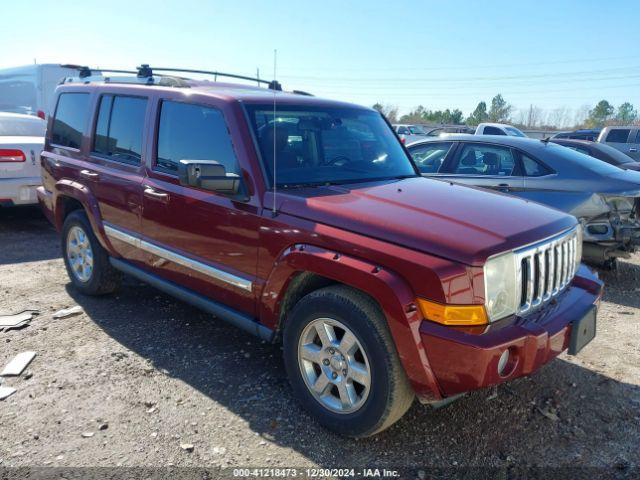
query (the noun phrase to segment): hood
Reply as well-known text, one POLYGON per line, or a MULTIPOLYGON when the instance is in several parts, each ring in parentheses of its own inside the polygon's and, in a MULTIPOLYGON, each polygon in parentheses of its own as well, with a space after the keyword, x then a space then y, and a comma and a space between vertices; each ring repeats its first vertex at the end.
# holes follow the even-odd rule
POLYGON ((442 181, 419 177, 393 181, 292 190, 278 193, 281 212, 388 242, 469 265, 482 266, 489 256, 533 243, 561 232, 576 224, 576 220, 563 212, 535 203, 498 193, 442 181))

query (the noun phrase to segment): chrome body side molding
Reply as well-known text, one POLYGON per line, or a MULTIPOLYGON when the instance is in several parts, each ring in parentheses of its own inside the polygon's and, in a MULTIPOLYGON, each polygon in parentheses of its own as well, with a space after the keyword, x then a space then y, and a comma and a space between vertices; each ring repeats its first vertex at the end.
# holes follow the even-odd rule
POLYGON ((135 236, 129 234, 111 225, 104 224, 105 234, 111 238, 121 241, 152 254, 171 262, 175 263, 208 276, 214 279, 241 289, 250 292, 252 291, 252 281, 248 279, 235 275, 212 266, 177 253, 135 236))

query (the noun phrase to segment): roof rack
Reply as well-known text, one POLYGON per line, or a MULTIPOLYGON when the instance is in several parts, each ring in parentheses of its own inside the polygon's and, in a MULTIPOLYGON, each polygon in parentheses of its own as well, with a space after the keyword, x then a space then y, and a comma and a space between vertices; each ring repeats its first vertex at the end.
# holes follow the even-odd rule
POLYGON ((280 83, 275 80, 269 81, 258 78, 222 72, 192 69, 184 69, 160 67, 151 67, 147 64, 142 64, 138 69, 138 76, 145 77, 152 76, 154 71, 165 72, 174 72, 193 73, 209 75, 213 75, 215 80, 217 81, 217 77, 223 77, 239 79, 257 82, 259 84, 265 84, 269 89, 281 91, 282 87, 280 83))
MULTIPOLYGON (((186 81, 188 77, 169 75, 162 75, 156 81, 154 75, 154 71, 163 72, 177 72, 202 74, 214 76, 214 81, 217 81, 217 77, 224 77, 252 81, 267 85, 267 89, 282 91, 282 85, 275 80, 269 81, 258 78, 222 72, 191 69, 185 69, 157 67, 151 67, 147 64, 140 65, 136 70, 106 69, 103 68, 93 69, 87 66, 73 65, 68 64, 63 66, 69 68, 73 68, 78 70, 78 79, 71 77, 63 78, 60 83, 67 83, 75 81, 89 82, 95 79, 96 81, 100 79, 106 82, 121 83, 143 83, 150 84, 189 87, 189 85, 186 81), (118 73, 135 75, 135 77, 120 77, 116 78, 104 77, 103 73, 118 73)), ((304 92, 296 92, 294 93, 307 94, 304 92)))

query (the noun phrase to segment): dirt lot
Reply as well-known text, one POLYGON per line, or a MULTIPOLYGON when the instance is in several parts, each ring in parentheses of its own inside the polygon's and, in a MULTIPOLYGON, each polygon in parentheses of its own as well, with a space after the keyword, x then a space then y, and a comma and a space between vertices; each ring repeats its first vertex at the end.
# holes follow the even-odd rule
POLYGON ((131 279, 117 295, 100 298, 82 297, 71 288, 60 256, 57 234, 35 209, 0 213, 0 313, 14 313, 30 307, 42 312, 23 330, 0 333, 0 367, 21 351, 34 350, 38 354, 25 377, 6 379, 3 384, 17 388, 18 392, 0 404, 0 466, 162 466, 403 467, 419 473, 419 468, 458 466, 507 467, 511 465, 612 467, 617 474, 630 475, 640 465, 640 256, 622 264, 616 273, 600 272, 607 285, 596 338, 578 357, 562 356, 531 377, 498 387, 497 397, 490 391, 476 392, 437 412, 416 403, 404 419, 386 432, 367 440, 351 441, 336 436, 315 425, 292 398, 285 375, 279 346, 271 346, 131 279), (86 313, 71 318, 52 320, 53 311, 80 304, 86 313), (184 450, 180 444, 193 444, 193 451, 184 450))

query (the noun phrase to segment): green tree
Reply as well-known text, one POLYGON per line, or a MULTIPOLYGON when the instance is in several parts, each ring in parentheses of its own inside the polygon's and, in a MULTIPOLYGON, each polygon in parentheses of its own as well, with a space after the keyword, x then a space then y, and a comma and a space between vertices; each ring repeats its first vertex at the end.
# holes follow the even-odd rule
POLYGON ((625 124, 630 124, 634 122, 638 118, 638 114, 637 110, 635 110, 633 105, 629 102, 625 102, 618 107, 617 113, 615 118, 618 123, 625 124))
POLYGON ((489 121, 493 122, 502 123, 508 123, 510 120, 510 115, 512 110, 512 106, 505 101, 501 94, 497 94, 492 100, 490 109, 488 113, 489 121))
POLYGON ((589 111, 588 117, 585 123, 588 127, 600 127, 604 126, 607 121, 611 118, 614 112, 614 108, 609 102, 605 100, 601 100, 593 109, 589 111))
POLYGON ((390 123, 398 123, 398 107, 391 105, 384 105, 380 103, 376 103, 371 107, 384 115, 390 123))
POLYGON ((425 109, 421 104, 413 110, 406 114, 401 117, 400 120, 401 123, 422 123, 428 121, 428 118, 427 118, 429 111, 425 109))
POLYGON ((481 101, 471 115, 467 118, 466 123, 469 125, 475 126, 479 124, 487 121, 488 119, 487 106, 485 101, 481 101))

